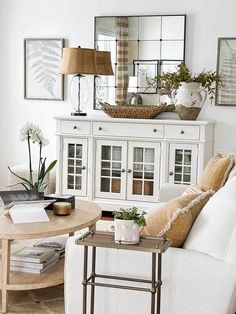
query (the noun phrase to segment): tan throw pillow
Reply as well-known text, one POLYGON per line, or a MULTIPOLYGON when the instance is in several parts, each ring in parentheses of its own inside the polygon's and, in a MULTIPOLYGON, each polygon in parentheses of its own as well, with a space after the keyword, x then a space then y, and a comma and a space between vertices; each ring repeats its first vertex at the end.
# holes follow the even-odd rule
POLYGON ((190 230, 193 223, 202 209, 209 199, 214 193, 212 190, 203 193, 193 194, 186 195, 176 198, 166 203, 162 206, 158 208, 148 217, 146 221, 146 225, 141 235, 163 237, 169 237, 172 241, 172 246, 178 247, 182 246, 190 230))
POLYGON ((191 185, 187 188, 186 189, 182 195, 184 196, 185 195, 201 193, 203 192, 199 187, 194 185, 191 185))
POLYGON ((225 183, 227 180, 230 170, 233 168, 234 164, 234 157, 233 155, 223 156, 222 154, 216 153, 209 161, 206 166, 204 170, 200 181, 198 185, 201 190, 203 191, 207 191, 211 189, 215 191, 219 190, 225 183))

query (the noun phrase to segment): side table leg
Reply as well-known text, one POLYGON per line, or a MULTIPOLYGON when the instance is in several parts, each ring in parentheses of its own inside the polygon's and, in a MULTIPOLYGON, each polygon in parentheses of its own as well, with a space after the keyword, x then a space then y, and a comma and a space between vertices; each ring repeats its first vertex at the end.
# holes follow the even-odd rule
POLYGON ((3 240, 2 241, 2 312, 5 313, 7 312, 8 302, 8 296, 7 285, 9 282, 10 263, 10 240, 5 239, 3 240))
POLYGON ((151 314, 154 314, 155 312, 155 303, 156 287, 156 253, 152 253, 152 279, 151 296, 151 314))
POLYGON ((88 255, 88 247, 86 246, 84 246, 84 262, 83 279, 83 314, 86 314, 87 312, 87 271, 88 255))
MULTIPOLYGON (((96 247, 92 247, 92 274, 91 272, 92 277, 91 282, 94 283, 95 283, 95 278, 96 272, 95 267, 96 269, 96 247)), ((91 287, 91 296, 90 313, 93 314, 94 314, 94 307, 95 291, 95 287, 93 284, 91 287)))
POLYGON ((158 281, 160 284, 158 288, 157 295, 157 309, 156 313, 159 314, 160 314, 161 302, 161 293, 162 277, 161 275, 162 271, 162 255, 160 252, 158 255, 158 281))
POLYGON ((89 226, 89 231, 96 231, 96 223, 94 224, 89 226))

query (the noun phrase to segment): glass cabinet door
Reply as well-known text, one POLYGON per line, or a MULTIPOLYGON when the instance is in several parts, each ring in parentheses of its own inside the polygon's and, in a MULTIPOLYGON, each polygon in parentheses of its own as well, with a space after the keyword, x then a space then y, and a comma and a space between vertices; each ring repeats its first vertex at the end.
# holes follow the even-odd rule
POLYGON ((168 176, 169 178, 169 182, 176 184, 181 184, 185 185, 196 184, 196 180, 197 158, 197 145, 179 144, 170 144, 169 170, 168 176))
POLYGON ((63 144, 63 193, 73 194, 81 196, 87 196, 87 139, 71 139, 65 138, 63 144))
POLYGON ((128 146, 128 153, 127 186, 127 199, 131 200, 150 201, 156 201, 158 198, 158 187, 160 167, 160 144, 158 143, 152 144, 148 143, 130 142, 128 146))
POLYGON ((126 142, 120 141, 115 141, 97 140, 96 145, 96 183, 95 194, 97 197, 101 197, 123 199, 125 198, 126 178, 125 176, 126 172, 126 158, 127 146, 126 142))

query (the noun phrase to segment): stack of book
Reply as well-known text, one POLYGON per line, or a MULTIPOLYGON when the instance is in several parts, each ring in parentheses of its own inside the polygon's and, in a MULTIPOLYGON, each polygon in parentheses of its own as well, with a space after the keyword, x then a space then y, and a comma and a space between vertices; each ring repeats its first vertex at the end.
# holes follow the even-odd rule
POLYGON ((48 248, 52 248, 58 253, 60 258, 65 256, 65 250, 66 242, 68 238, 66 237, 50 237, 41 240, 35 244, 34 245, 35 247, 48 248))
POLYGON ((39 274, 45 271, 57 263, 59 259, 59 254, 55 252, 55 249, 51 248, 36 247, 32 246, 33 247, 29 246, 21 249, 12 254, 10 260, 10 270, 15 271, 33 273, 39 274))

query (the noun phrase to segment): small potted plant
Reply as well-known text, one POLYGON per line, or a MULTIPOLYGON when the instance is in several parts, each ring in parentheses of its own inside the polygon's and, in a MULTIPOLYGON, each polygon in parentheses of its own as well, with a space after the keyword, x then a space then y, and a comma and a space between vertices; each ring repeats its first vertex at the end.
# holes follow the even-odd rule
POLYGON ((177 72, 169 72, 158 75, 155 77, 155 81, 158 86, 160 90, 168 90, 172 97, 178 113, 181 119, 186 120, 196 120, 200 112, 201 108, 205 101, 208 94, 210 100, 213 101, 215 94, 215 86, 212 84, 218 81, 220 82, 220 78, 217 76, 216 72, 208 71, 203 70, 203 71, 197 74, 192 74, 185 64, 180 64, 177 68, 177 72))
POLYGON ((135 244, 139 242, 139 240, 140 228, 145 226, 146 224, 145 216, 146 212, 143 211, 141 212, 138 211, 138 208, 134 207, 126 209, 121 208, 120 210, 116 211, 113 212, 115 224, 115 242, 125 244, 135 244))

